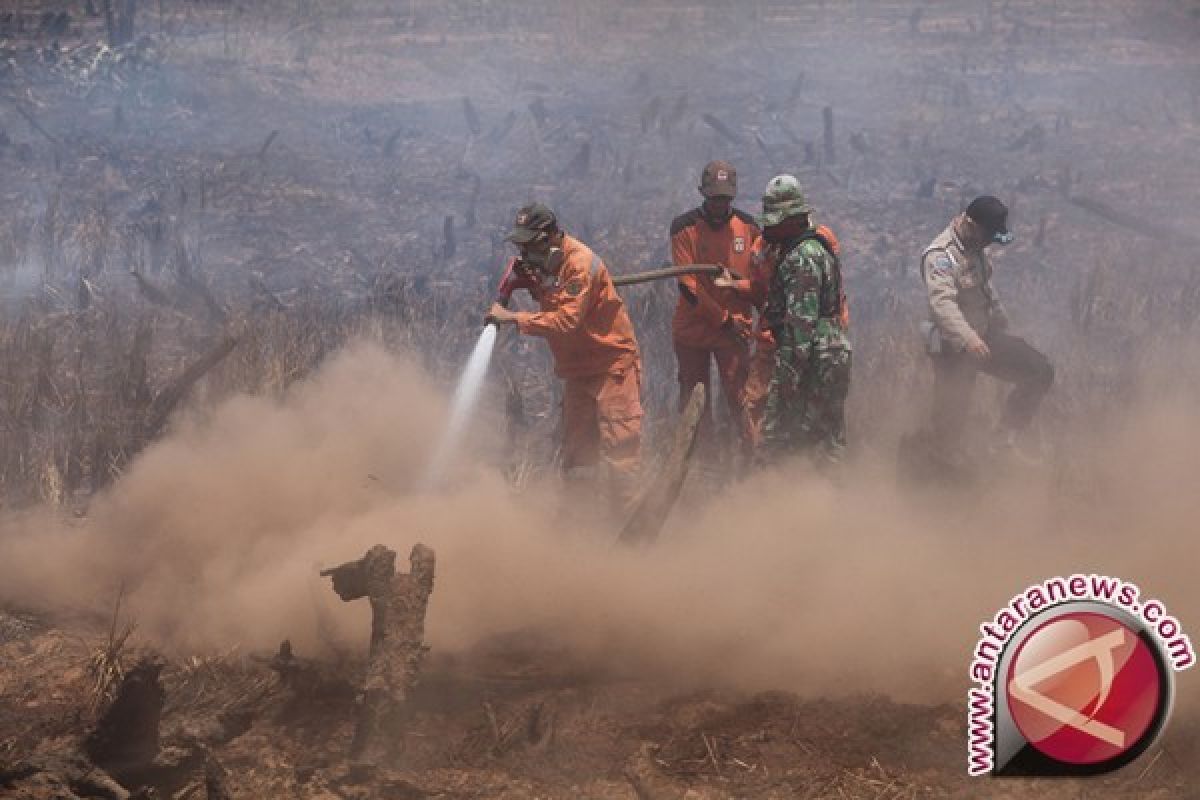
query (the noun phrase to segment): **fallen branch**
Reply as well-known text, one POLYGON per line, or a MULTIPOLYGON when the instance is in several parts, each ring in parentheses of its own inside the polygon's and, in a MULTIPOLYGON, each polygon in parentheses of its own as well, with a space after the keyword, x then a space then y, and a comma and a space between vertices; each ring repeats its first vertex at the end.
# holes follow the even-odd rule
POLYGON ((266 138, 259 150, 257 156, 258 160, 261 161, 265 160, 268 150, 279 135, 279 130, 272 130, 266 138))
POLYGON ((723 137, 735 144, 741 144, 742 138, 720 120, 708 113, 704 113, 700 117, 706 124, 723 137))
POLYGON ((1151 238, 1171 240, 1179 244, 1194 246, 1200 245, 1200 238, 1174 229, 1168 226, 1148 220, 1115 208, 1101 201, 1076 195, 1069 197, 1070 202, 1098 216, 1107 221, 1122 227, 1135 234, 1139 234, 1151 238))
POLYGON ((5 94, 3 99, 7 99, 15 109, 29 124, 34 129, 42 135, 49 141, 56 146, 61 145, 61 140, 56 137, 43 127, 40 123, 24 106, 17 98, 5 94))
POLYGON ((153 438, 161 431, 171 413, 192 387, 196 383, 225 358, 237 346, 239 339, 235 336, 227 336, 208 352, 193 362, 157 395, 151 405, 142 433, 145 439, 153 438))
POLYGON ((687 474, 696 441, 696 435, 705 404, 705 387, 698 383, 693 390, 676 429, 671 449, 659 474, 635 502, 633 510, 619 536, 619 541, 626 544, 634 544, 652 541, 656 539, 677 499, 687 474))

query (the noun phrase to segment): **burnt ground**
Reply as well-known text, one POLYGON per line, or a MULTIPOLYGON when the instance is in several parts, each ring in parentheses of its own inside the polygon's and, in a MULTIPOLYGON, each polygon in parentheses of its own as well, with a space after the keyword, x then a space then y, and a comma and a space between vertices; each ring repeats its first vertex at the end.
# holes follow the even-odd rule
MULTIPOLYGON (((695 203, 694 176, 710 157, 739 164, 745 208, 775 171, 796 171, 845 245, 857 351, 851 419, 861 450, 889 451, 909 416, 878 398, 919 396, 925 376, 910 332, 922 306, 912 267, 922 247, 971 196, 985 190, 1010 198, 1019 232, 998 281, 1019 321, 1057 360, 1059 385, 1046 413, 1051 453, 1080 428, 1120 413, 1138 369, 1170 362, 1195 335, 1200 283, 1194 260, 1200 117, 1200 20, 1194 2, 835 3, 265 3, 177 2, 142 8, 136 42, 105 50, 101 20, 65 3, 21 3, 0 29, 0 248, 4 409, 2 484, 6 506, 53 503, 86 518, 87 498, 113 483, 157 428, 144 420, 172 407, 151 402, 188 361, 234 330, 241 344, 195 386, 187 402, 200 406, 237 392, 283 392, 350 335, 381 326, 389 343, 419 351, 433 373, 449 379, 467 351, 504 251, 501 236, 516 205, 541 197, 619 273, 661 263, 669 219, 695 203), (834 153, 825 151, 820 114, 835 109, 834 153), (42 22, 42 10, 71 10, 65 27, 42 22)), ((319 664, 303 685, 284 686, 265 654, 226 652, 166 656, 163 738, 183 755, 156 778, 162 796, 203 797, 196 747, 208 747, 237 797, 1188 797, 1197 775, 1196 721, 1176 718, 1159 749, 1118 775, 1093 781, 977 783, 964 778, 964 708, 903 705, 879 696, 832 698, 679 690, 626 675, 596 674, 536 640, 500 639, 476 653, 434 654, 397 743, 394 768, 364 785, 346 770, 357 664, 319 664)), ((85 618, 23 613, 15 601, 0 621, 0 796, 66 797, 61 777, 80 772, 61 761, 103 706, 107 609, 85 618)), ((541 350, 510 342, 501 363, 521 401, 515 426, 528 440, 514 477, 550 467, 554 392, 541 350)), ((660 436, 674 401, 667 322, 675 299, 669 286, 630 296, 646 357, 650 438, 660 436)), ((1087 484, 1064 454, 1052 463, 1067 484, 1087 484)), ((133 637, 121 660, 156 646, 133 637)))
MULTIPOLYGON (((353 664, 308 666, 313 672, 284 681, 263 659, 228 653, 170 661, 163 673, 166 701, 161 727, 166 766, 156 778, 161 796, 204 797, 203 774, 196 760, 178 754, 205 751, 214 755, 235 797, 531 798, 540 797, 649 798, 971 798, 1178 798, 1194 796, 1197 732, 1194 718, 1177 718, 1154 753, 1114 776, 1090 779, 981 781, 967 778, 964 769, 965 709, 959 705, 913 706, 873 694, 822 700, 778 692, 747 694, 716 690, 685 692, 626 676, 594 674, 532 638, 517 635, 490 643, 470 653, 432 659, 404 724, 396 730, 391 766, 366 779, 350 770, 345 759, 353 728, 353 664)), ((86 667, 104 644, 104 634, 89 637, 84 630, 51 628, 29 616, 4 616, 0 759, 1 796, 34 799, 64 797, 62 755, 89 725, 96 673, 86 667)), ((139 656, 132 647, 122 654, 126 665, 139 656)))

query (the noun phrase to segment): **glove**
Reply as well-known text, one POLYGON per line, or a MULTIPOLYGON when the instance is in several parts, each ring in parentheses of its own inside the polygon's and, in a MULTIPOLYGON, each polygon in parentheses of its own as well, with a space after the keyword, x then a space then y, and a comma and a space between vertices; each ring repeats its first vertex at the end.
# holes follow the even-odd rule
POLYGON ((742 319, 731 314, 727 313, 724 323, 722 325, 722 330, 737 343, 744 346, 748 344, 752 336, 752 328, 751 324, 742 319))

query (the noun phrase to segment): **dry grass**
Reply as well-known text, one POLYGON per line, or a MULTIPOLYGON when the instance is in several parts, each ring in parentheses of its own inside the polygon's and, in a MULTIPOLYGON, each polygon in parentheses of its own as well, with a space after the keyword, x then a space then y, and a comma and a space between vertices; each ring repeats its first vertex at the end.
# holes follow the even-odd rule
POLYGON ((107 639, 104 645, 93 652, 88 662, 87 671, 90 681, 87 706, 88 717, 95 717, 113 698, 125 675, 125 662, 123 656, 126 644, 136 628, 136 622, 130 621, 119 627, 121 604, 126 590, 122 583, 115 601, 107 639))
MULTIPOLYGON (((6 195, 0 221, 0 279, 8 289, 0 335, 0 503, 72 503, 114 481, 143 446, 155 400, 192 360, 229 334, 240 337, 236 349, 192 388, 187 401, 199 408, 239 392, 280 394, 350 337, 365 336, 421 354, 432 372, 449 382, 472 342, 491 278, 483 274, 497 253, 494 234, 513 197, 479 193, 480 152, 505 154, 518 191, 564 187, 566 213, 617 270, 653 263, 662 252, 662 223, 693 200, 660 176, 692 172, 712 143, 688 144, 704 130, 698 100, 653 87, 629 101, 632 135, 615 124, 595 130, 560 112, 542 126, 522 115, 506 129, 491 97, 476 104, 484 133, 463 143, 440 133, 417 136, 399 119, 364 111, 365 125, 327 132, 289 111, 244 149, 169 150, 129 136, 110 117, 52 143, 33 130, 24 142, 34 153, 13 175, 37 190, 6 195), (442 263, 418 222, 460 206, 473 179, 471 212, 482 224, 463 232, 455 261, 442 263), (585 133, 593 147, 588 181, 575 183, 544 162, 570 160, 585 133), (410 186, 413 195, 397 209, 395 184, 410 186), (533 140, 528 153, 504 137, 533 140)), ((915 256, 973 184, 1036 187, 1020 195, 1021 211, 1037 231, 1008 258, 1015 271, 1000 277, 1015 315, 1059 363, 1059 380, 1046 417, 1052 425, 1119 412, 1138 373, 1176 358, 1196 330, 1200 281, 1182 249, 1169 245, 1150 266, 1141 255, 1147 240, 1094 235, 1095 220, 1063 209, 1055 191, 1079 191, 1081 167, 1032 153, 987 176, 974 166, 1013 146, 1009 133, 979 134, 979 142, 918 143, 948 115, 980 114, 971 96, 922 90, 908 109, 880 109, 880 125, 833 165, 796 164, 851 252, 847 260, 857 353, 850 413, 854 439, 865 449, 887 451, 922 406, 928 371, 913 332, 923 304, 911 270, 915 256), (937 158, 941 169, 975 177, 936 183, 932 201, 879 200, 898 179, 888 164, 899 161, 925 178, 937 158)), ((65 46, 78 56, 52 67, 22 55, 4 84, 47 130, 63 131, 56 105, 70 113, 84 97, 133 121, 166 125, 185 138, 208 132, 209 118, 238 127, 244 119, 206 112, 201 95, 264 103, 308 80, 314 98, 397 47, 436 34, 578 38, 595 29, 651 31, 655 23, 634 7, 467 2, 348 5, 279 0, 250 6, 165 4, 166 12, 144 11, 141 26, 160 46, 136 59, 111 53, 83 68, 86 36, 65 46), (196 71, 186 87, 172 81, 171 64, 239 70, 242 83, 196 71)), ((523 401, 512 428, 527 428, 507 469, 518 485, 549 464, 556 392, 543 353, 510 341, 498 361, 506 393, 523 401)), ((1091 47, 1116 30, 1068 4, 1042 19, 1033 4, 1015 4, 996 25, 1000 42, 974 68, 1009 78, 1049 35, 1091 47)), ((675 297, 670 286, 631 291, 629 300, 645 353, 649 439, 665 431, 676 393, 668 328, 675 297)), ((737 21, 712 4, 670 4, 659 24, 726 24, 746 33, 795 23, 786 4, 760 3, 737 21)), ((774 86, 742 108, 720 109, 719 119, 748 115, 760 133, 799 125, 800 116, 771 108, 774 86)), ((1127 191, 1129 165, 1115 161, 1090 181, 1090 189, 1115 195, 1127 191)), ((1038 115, 1010 103, 981 130, 1028 130, 1038 115)), ((1047 141, 1110 115, 1081 103, 1064 124, 1059 110, 1047 141)), ((871 24, 911 23, 909 8, 892 3, 874 10, 871 24)), ((1196 109, 1151 130, 1165 142, 1196 123, 1196 109)), ((930 87, 967 80, 947 66, 920 65, 930 87)), ((803 110, 813 79, 780 77, 789 97, 803 110)), ((926 11, 917 29, 948 30, 954 15, 926 11)), ((771 154, 748 139, 740 156, 751 164, 771 154)), ((775 158, 786 160, 806 151, 771 142, 775 158)), ((841 17, 829 12, 818 23, 833 30, 841 17)), ((433 70, 441 56, 421 51, 433 70)), ((29 40, 9 46, 19 56, 29 40)))

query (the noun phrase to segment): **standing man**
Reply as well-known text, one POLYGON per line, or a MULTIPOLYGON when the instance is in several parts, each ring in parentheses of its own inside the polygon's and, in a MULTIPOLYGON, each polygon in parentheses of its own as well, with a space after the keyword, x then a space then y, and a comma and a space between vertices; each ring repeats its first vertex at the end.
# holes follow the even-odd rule
MULTIPOLYGON (((753 324, 754 304, 748 294, 706 275, 687 275, 678 280, 680 296, 672 322, 672 337, 678 364, 679 406, 682 411, 696 383, 705 385, 706 401, 700 435, 710 435, 711 422, 710 362, 715 360, 723 393, 745 453, 749 455, 752 439, 744 409, 744 391, 749 368, 749 339, 753 324)), ((736 173, 732 165, 720 160, 705 165, 698 188, 704 199, 701 205, 675 218, 669 231, 673 264, 716 264, 727 268, 727 279, 745 281, 750 277, 751 255, 759 239, 759 230, 752 217, 732 205, 737 189, 736 173)))
MULTIPOLYGON (((763 426, 767 399, 775 365, 775 345, 772 333, 765 325, 761 325, 752 345, 753 349, 744 394, 744 404, 748 429, 756 451, 761 448, 763 439, 763 426)), ((745 293, 751 298, 761 317, 765 315, 767 294, 780 254, 779 248, 760 237, 759 245, 752 257, 752 275, 750 281, 730 281, 729 285, 745 293)), ((838 263, 840 273, 841 248, 834 232, 825 224, 815 226, 815 236, 838 263)), ((842 292, 840 322, 843 333, 849 335, 849 307, 842 292)), ((717 285, 725 285, 725 276, 717 277, 717 285)))
POLYGON ((774 367, 767 394, 763 425, 763 455, 770 460, 793 452, 810 452, 823 462, 840 462, 846 443, 844 407, 849 387, 852 352, 846 329, 846 306, 839 261, 811 221, 811 210, 794 175, 778 175, 767 184, 760 221, 767 245, 775 251, 766 255, 775 265, 768 284, 764 318, 775 343, 774 367))
POLYGON ((519 210, 508 238, 520 252, 499 293, 506 298, 518 287, 528 290, 541 309, 536 312, 513 312, 494 302, 487 316, 489 322, 515 325, 521 334, 545 338, 552 352, 556 374, 564 380, 563 415, 563 470, 567 480, 579 480, 582 472, 602 462, 609 468, 610 498, 619 514, 627 510, 634 497, 640 461, 640 435, 643 412, 640 400, 640 356, 631 321, 603 262, 589 247, 559 229, 555 214, 546 206, 536 202, 519 210))
POLYGON ((1018 434, 1027 428, 1054 379, 1054 370, 1047 357, 1021 338, 1007 333, 1008 319, 991 283, 993 267, 985 249, 993 244, 1007 245, 1013 238, 1007 224, 1008 209, 998 198, 986 195, 975 198, 924 251, 921 268, 928 295, 930 319, 926 324, 927 348, 933 361, 935 379, 932 426, 936 446, 952 459, 961 455, 961 441, 976 373, 981 371, 1013 385, 997 434, 998 444, 1014 448, 1018 434))

